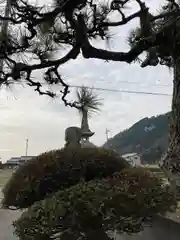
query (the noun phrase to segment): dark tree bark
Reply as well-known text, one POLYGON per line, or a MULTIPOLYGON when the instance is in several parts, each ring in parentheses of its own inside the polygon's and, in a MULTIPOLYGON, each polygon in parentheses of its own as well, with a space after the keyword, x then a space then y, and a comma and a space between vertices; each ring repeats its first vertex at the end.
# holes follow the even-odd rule
POLYGON ((180 181, 180 57, 174 57, 174 63, 173 72, 174 76, 173 83, 173 90, 172 107, 170 115, 169 124, 169 142, 167 151, 162 160, 163 160, 163 164, 162 169, 168 178, 171 184, 171 186, 178 198, 180 195, 180 187, 178 186, 180 181))

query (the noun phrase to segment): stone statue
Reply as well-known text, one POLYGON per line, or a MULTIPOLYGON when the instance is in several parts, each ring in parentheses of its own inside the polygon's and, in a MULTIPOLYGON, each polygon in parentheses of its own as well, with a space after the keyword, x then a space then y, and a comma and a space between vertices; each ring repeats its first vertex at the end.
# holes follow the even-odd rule
POLYGON ((65 142, 65 147, 81 147, 81 141, 82 135, 81 128, 74 126, 70 127, 68 127, 65 131, 65 138, 66 144, 65 142))
MULTIPOLYGON (((94 132, 91 132, 88 122, 88 113, 89 105, 84 104, 84 105, 82 104, 80 111, 82 119, 81 120, 81 128, 73 126, 69 127, 65 130, 65 140, 66 142, 65 147, 77 147, 88 148, 92 148, 96 147, 95 145, 90 142, 89 143, 89 138, 94 135, 94 132)), ((88 100, 89 95, 88 93, 86 97, 86 94, 85 96, 88 100)), ((82 100, 84 96, 84 94, 83 93, 82 96, 82 100)), ((79 101, 82 102, 84 101, 79 101)))
POLYGON ((82 110, 82 115, 81 128, 74 126, 68 127, 65 131, 65 138, 66 144, 65 142, 65 147, 76 147, 91 148, 96 146, 89 142, 89 137, 93 136, 94 134, 94 132, 91 132, 90 128, 89 130, 88 117, 88 110, 84 107, 82 110))

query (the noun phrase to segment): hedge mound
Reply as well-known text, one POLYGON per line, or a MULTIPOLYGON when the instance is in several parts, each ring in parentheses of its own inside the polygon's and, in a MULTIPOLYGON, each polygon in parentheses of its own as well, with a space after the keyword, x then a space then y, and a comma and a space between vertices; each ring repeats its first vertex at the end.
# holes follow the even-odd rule
POLYGON ((95 180, 88 182, 82 182, 63 191, 59 191, 53 196, 36 203, 25 212, 22 215, 18 220, 14 222, 15 233, 19 238, 20 240, 39 239, 51 239, 55 234, 73 232, 74 239, 79 239, 83 236, 87 237, 88 232, 92 229, 97 229, 101 226, 103 226, 104 230, 111 229, 116 229, 122 232, 133 233, 138 232, 142 230, 144 221, 149 217, 152 217, 170 210, 172 205, 177 205, 173 197, 169 191, 163 187, 161 181, 148 171, 141 169, 132 168, 116 173, 110 178, 99 180, 95 180))
POLYGON ((64 189, 76 184, 81 180, 89 181, 93 179, 101 179, 110 176, 115 172, 118 172, 125 168, 129 167, 128 163, 113 151, 102 148, 86 149, 80 148, 78 149, 64 149, 56 150, 44 153, 38 156, 27 163, 19 167, 6 185, 3 190, 4 196, 2 203, 4 207, 8 208, 12 207, 19 208, 26 208, 30 206, 35 202, 44 199, 46 195, 48 195, 61 189, 64 189))

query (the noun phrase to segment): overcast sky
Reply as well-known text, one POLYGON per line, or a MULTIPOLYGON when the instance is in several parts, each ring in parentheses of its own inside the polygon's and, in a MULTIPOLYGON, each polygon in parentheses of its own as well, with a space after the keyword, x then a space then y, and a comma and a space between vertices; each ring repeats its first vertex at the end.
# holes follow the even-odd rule
MULTIPOLYGON (((23 87, 16 85, 8 89, 2 89, 0 93, 0 108, 1 112, 0 123, 0 157, 4 161, 13 156, 25 155, 25 139, 29 138, 29 144, 28 155, 35 155, 48 150, 60 148, 64 145, 64 131, 68 126, 80 126, 80 118, 76 110, 64 106, 60 99, 52 100, 47 97, 39 96, 29 87, 23 87)), ((73 85, 84 85, 93 87, 124 90, 148 92, 172 93, 172 75, 168 69, 161 67, 141 69, 138 64, 131 64, 107 62, 99 60, 85 60, 80 57, 76 60, 67 63, 61 70, 62 75, 67 82, 73 85), (126 81, 132 83, 123 83, 126 81)), ((95 144, 100 145, 104 143, 105 139, 105 128, 111 129, 110 137, 123 130, 129 127, 134 123, 142 118, 161 114, 170 110, 171 104, 171 96, 161 96, 138 94, 104 91, 96 91, 103 100, 103 105, 101 113, 94 115, 90 122, 90 126, 91 130, 97 132, 91 139, 95 144)), ((115 29, 116 34, 111 41, 111 50, 121 51, 128 49, 125 40, 128 32, 135 23, 130 24, 132 25, 115 29)), ((153 0, 149 0, 148 5, 154 10, 160 7, 161 1, 153 0)), ((40 79, 42 75, 38 72, 34 75, 40 79)), ((102 42, 98 42, 96 46, 104 46, 102 42)))

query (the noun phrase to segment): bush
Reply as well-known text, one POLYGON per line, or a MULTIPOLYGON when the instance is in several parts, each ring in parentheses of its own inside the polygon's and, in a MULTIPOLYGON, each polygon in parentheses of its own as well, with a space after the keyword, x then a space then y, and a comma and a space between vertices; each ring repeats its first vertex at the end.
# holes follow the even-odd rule
POLYGON ((81 180, 89 181, 93 179, 101 179, 111 175, 115 172, 120 171, 130 165, 128 163, 113 151, 107 150, 102 148, 84 149, 78 148, 80 149, 64 149, 51 151, 41 154, 24 165, 20 166, 3 189, 4 197, 2 203, 4 207, 27 208, 35 202, 44 199, 46 195, 51 194, 55 192, 69 187, 77 183, 81 180))
MULTIPOLYGON (((94 239, 92 237, 88 238, 88 234, 94 230, 98 230, 103 226, 104 232, 115 229, 120 232, 134 233, 142 230, 144 221, 148 218, 156 216, 158 214, 162 214, 170 210, 172 205, 177 205, 173 197, 169 191, 162 187, 162 182, 147 170, 138 168, 132 168, 130 169, 126 169, 118 173, 113 174, 113 176, 105 179, 86 182, 81 181, 76 185, 69 188, 63 191, 58 192, 52 196, 32 205, 27 211, 23 213, 19 220, 14 222, 15 232, 20 240, 38 239, 39 240, 49 239, 56 234, 73 233, 73 238, 69 239, 94 239)), ((104 239, 102 236, 97 239, 104 239)))
POLYGON ((3 205, 6 207, 27 208, 18 220, 14 222, 15 233, 20 240, 33 240, 66 239, 78 240, 76 239, 89 240, 100 239, 109 240, 108 231, 116 230, 120 232, 134 233, 142 230, 144 222, 147 218, 156 216, 158 214, 163 214, 170 210, 172 206, 177 206, 173 196, 168 189, 163 187, 162 181, 151 172, 143 168, 133 168, 123 159, 113 151, 107 150, 102 148, 84 149, 64 149, 48 152, 40 155, 18 169, 14 174, 4 189, 4 194, 3 205))

